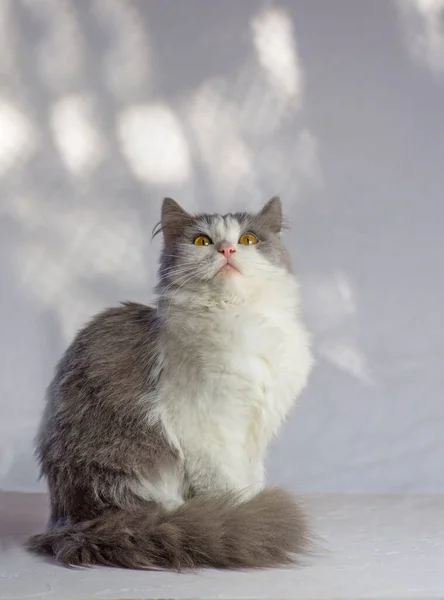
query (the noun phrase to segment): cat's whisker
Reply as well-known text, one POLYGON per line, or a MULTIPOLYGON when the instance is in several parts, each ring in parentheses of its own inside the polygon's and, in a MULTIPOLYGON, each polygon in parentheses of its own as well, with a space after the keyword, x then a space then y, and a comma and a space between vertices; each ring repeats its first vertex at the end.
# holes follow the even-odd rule
POLYGON ((183 268, 177 269, 169 272, 168 274, 168 278, 170 281, 170 285, 174 285, 179 280, 183 277, 191 274, 196 271, 196 267, 192 266, 185 269, 183 268))
MULTIPOLYGON (((190 277, 182 283, 177 289, 171 297, 168 305, 168 309, 166 310, 169 310, 173 301, 173 300, 177 294, 192 278, 193 277, 190 277)), ((200 281, 200 280, 201 279, 197 280, 200 281)))
POLYGON ((194 274, 189 277, 184 279, 186 280, 181 283, 180 284, 181 281, 185 276, 178 278, 170 283, 166 287, 162 289, 160 294, 162 298, 167 298, 170 294, 166 292, 168 292, 172 289, 174 289, 178 284, 179 288, 179 289, 185 285, 189 281, 194 277, 194 274))

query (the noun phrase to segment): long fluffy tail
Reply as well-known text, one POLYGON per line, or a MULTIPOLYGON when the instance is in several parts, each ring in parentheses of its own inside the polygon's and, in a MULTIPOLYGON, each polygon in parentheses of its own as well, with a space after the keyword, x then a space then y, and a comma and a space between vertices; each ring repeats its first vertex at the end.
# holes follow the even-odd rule
POLYGON ((154 504, 129 512, 122 510, 109 511, 91 520, 75 524, 59 526, 45 533, 34 536, 28 541, 28 547, 31 551, 52 556, 61 563, 67 565, 104 565, 140 569, 160 568, 180 570, 189 568, 210 567, 229 569, 271 567, 293 563, 296 557, 308 549, 308 537, 304 517, 291 496, 281 489, 263 490, 249 501, 239 502, 237 497, 228 494, 217 497, 195 497, 172 512, 167 512, 154 504))

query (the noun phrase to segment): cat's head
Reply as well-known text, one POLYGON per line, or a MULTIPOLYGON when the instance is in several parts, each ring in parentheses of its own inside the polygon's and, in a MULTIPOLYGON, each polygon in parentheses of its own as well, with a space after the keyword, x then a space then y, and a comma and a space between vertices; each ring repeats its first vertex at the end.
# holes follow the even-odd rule
POLYGON ((273 197, 257 215, 246 212, 224 214, 189 214, 174 200, 167 198, 163 201, 161 220, 157 231, 163 233, 164 242, 160 263, 158 292, 165 295, 190 293, 193 297, 197 294, 214 299, 248 296, 248 292, 276 278, 291 274, 290 259, 281 237, 284 224, 281 201, 278 197, 273 197))

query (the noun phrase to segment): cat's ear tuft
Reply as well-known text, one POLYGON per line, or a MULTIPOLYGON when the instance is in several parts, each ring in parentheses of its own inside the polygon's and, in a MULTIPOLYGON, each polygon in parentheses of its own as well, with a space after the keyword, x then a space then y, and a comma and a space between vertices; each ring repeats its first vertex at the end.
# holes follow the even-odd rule
POLYGON ((284 227, 284 221, 282 207, 282 203, 279 196, 275 196, 267 202, 258 215, 260 219, 267 228, 275 233, 280 233, 284 227))
POLYGON ((186 223, 190 218, 190 216, 176 201, 171 198, 165 198, 162 203, 161 216, 161 228, 166 242, 170 241, 179 235, 186 223))

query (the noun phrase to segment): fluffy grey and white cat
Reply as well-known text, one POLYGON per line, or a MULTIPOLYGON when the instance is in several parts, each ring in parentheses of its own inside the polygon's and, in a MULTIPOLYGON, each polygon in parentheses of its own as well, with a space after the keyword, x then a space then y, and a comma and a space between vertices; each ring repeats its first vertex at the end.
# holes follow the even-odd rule
POLYGON ((50 490, 51 516, 46 533, 32 537, 28 547, 39 553, 48 554, 67 565, 105 564, 133 568, 181 568, 207 566, 222 568, 263 567, 289 563, 306 548, 307 536, 304 518, 291 496, 280 489, 264 489, 264 462, 267 445, 307 381, 312 362, 308 335, 298 315, 298 288, 281 235, 283 220, 280 199, 272 198, 258 214, 190 215, 171 199, 164 199, 160 228, 164 239, 155 307, 126 303, 96 316, 76 337, 59 363, 47 394, 47 404, 38 439, 37 453, 50 490))

